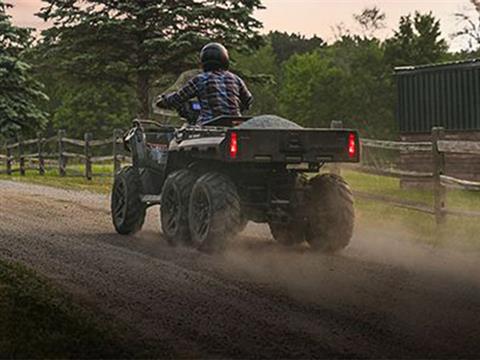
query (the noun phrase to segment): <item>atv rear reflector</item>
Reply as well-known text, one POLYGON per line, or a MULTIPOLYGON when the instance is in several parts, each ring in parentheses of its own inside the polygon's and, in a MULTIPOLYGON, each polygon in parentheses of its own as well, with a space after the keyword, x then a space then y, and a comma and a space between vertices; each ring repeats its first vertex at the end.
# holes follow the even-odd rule
POLYGON ((357 149, 357 140, 356 135, 355 133, 351 133, 349 134, 348 143, 348 154, 351 159, 352 159, 356 158, 358 150, 357 149))
POLYGON ((235 159, 237 157, 238 151, 238 134, 235 132, 231 132, 230 135, 230 144, 229 149, 230 157, 231 159, 235 159))

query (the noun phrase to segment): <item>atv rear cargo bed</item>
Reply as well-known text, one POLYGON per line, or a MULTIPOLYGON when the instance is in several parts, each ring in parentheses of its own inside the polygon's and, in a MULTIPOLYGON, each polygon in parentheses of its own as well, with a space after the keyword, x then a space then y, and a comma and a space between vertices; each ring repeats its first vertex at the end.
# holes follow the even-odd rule
POLYGON ((358 136, 357 132, 352 130, 305 129, 230 129, 226 141, 226 160, 238 162, 269 162, 292 163, 358 162, 359 149, 358 136), (236 134, 237 150, 235 157, 231 157, 229 146, 231 142, 232 134, 236 134))

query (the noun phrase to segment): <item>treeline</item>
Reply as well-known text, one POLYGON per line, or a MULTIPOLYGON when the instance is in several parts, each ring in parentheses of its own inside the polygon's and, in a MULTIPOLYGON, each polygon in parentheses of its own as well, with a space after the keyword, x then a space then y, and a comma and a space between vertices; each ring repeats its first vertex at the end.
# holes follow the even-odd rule
MULTIPOLYGON (((232 69, 245 77, 255 96, 254 114, 278 114, 306 126, 323 127, 335 118, 371 137, 386 138, 396 136, 394 67, 473 58, 480 55, 476 49, 480 43, 470 42, 472 51, 451 53, 440 31, 440 22, 431 15, 417 13, 403 17, 393 35, 381 41, 378 32, 384 28, 385 14, 375 7, 353 16, 358 26, 357 32, 340 26, 336 30, 336 40, 329 43, 320 38, 276 32, 260 36, 261 23, 252 16, 256 10, 262 7, 261 0, 219 1, 202 1, 124 0, 112 2, 89 0, 79 7, 80 1, 44 0, 44 6, 37 15, 53 24, 34 41, 32 30, 12 26, 4 0, 0 1, 0 136, 10 136, 20 131, 28 135, 40 130, 52 134, 58 129, 66 129, 71 136, 80 136, 88 130, 107 137, 113 128, 127 128, 134 116, 151 117, 151 99, 172 83, 181 72, 198 66, 197 54, 202 45, 211 40, 224 42, 231 49, 233 60, 232 69)), ((476 28, 459 28, 458 35, 474 37, 476 28)))
POLYGON ((252 55, 238 57, 238 68, 244 71, 254 73, 261 72, 271 75, 273 82, 252 86, 256 99, 255 113, 276 113, 307 126, 327 127, 332 120, 341 120, 348 126, 359 129, 366 136, 377 138, 393 138, 398 135, 396 116, 396 87, 394 75, 394 67, 472 59, 480 56, 480 51, 466 51, 455 53, 450 52, 447 43, 440 30, 440 22, 431 14, 416 13, 401 18, 399 25, 392 36, 382 41, 377 36, 385 16, 376 7, 354 16, 363 30, 359 35, 343 29, 331 45, 318 38, 306 38, 301 36, 275 32, 265 37, 266 44, 252 55))

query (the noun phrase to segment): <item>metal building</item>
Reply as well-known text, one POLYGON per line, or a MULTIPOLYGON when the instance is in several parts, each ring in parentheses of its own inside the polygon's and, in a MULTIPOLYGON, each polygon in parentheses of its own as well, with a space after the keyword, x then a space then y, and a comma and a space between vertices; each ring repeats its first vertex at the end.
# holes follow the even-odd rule
MULTIPOLYGON (((431 131, 433 127, 440 126, 445 128, 446 139, 459 140, 480 141, 480 59, 470 61, 396 68, 395 72, 398 92, 397 117, 402 141, 429 141, 431 137, 431 131)), ((465 179, 480 180, 480 157, 474 155, 456 154, 447 154, 446 159, 446 173, 456 177, 465 179)), ((401 154, 400 165, 403 169, 422 172, 431 171, 432 161, 431 154, 422 153, 414 154, 401 154)), ((415 183, 414 179, 402 179, 402 184, 415 183)))
POLYGON ((429 132, 433 126, 441 126, 449 130, 480 130, 480 59, 470 61, 433 65, 410 67, 402 67, 395 70, 398 92, 397 114, 400 131, 404 133, 410 133, 429 132))

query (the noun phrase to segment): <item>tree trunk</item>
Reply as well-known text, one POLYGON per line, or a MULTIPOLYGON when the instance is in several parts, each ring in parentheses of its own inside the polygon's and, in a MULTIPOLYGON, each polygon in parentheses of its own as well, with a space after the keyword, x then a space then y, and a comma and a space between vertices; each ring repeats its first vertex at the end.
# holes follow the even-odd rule
POLYGON ((148 119, 150 116, 150 98, 149 93, 150 77, 148 73, 144 72, 139 72, 137 75, 137 93, 138 105, 138 117, 141 119, 148 119))

